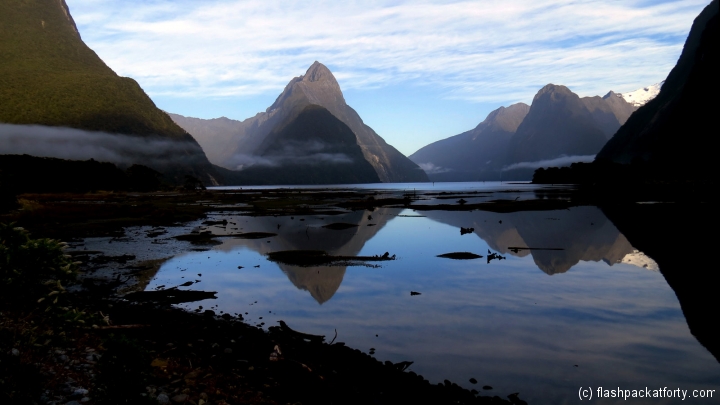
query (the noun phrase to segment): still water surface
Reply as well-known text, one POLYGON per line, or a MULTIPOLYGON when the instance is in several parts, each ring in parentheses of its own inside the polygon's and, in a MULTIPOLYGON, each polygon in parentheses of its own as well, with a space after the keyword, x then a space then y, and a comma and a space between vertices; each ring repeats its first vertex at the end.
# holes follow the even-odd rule
MULTIPOLYGON (((577 403, 579 386, 632 389, 657 388, 716 389, 716 399, 684 403, 714 403, 720 393, 720 363, 691 335, 676 297, 652 259, 636 251, 599 208, 587 206, 558 211, 535 211, 510 213, 438 211, 386 208, 328 216, 319 215, 263 217, 217 214, 212 219, 228 219, 228 227, 206 227, 214 233, 275 232, 275 237, 253 240, 225 238, 210 250, 180 254, 166 262, 146 289, 201 280, 190 288, 218 292, 218 299, 184 305, 192 311, 200 307, 242 315, 248 323, 268 328, 281 319, 297 330, 333 338, 365 352, 375 349, 374 357, 382 361, 415 361, 410 369, 437 383, 447 378, 468 388, 494 387, 483 394, 504 396, 515 391, 531 403, 577 403), (381 262, 379 267, 355 266, 296 267, 267 261, 267 252, 300 249, 323 250, 334 255, 397 255, 394 261, 381 262), (436 257, 442 253, 469 251, 485 257, 473 260, 454 260, 436 257), (321 227, 331 222, 353 223, 359 226, 341 231, 321 227), (510 247, 554 248, 563 250, 509 251, 510 247), (488 252, 500 253, 506 259, 487 261, 488 252), (460 227, 475 229, 470 234, 461 234, 460 227), (477 385, 470 384, 470 377, 479 380, 477 385)), ((635 401, 639 403, 676 403, 672 400, 635 401)), ((624 402, 603 399, 602 403, 624 402)))

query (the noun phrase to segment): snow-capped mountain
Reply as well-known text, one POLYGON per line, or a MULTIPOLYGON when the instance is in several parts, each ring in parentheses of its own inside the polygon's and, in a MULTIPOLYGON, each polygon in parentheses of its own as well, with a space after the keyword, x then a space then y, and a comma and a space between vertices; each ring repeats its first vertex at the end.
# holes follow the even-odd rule
POLYGON ((639 107, 645 104, 649 101, 656 97, 665 81, 662 82, 654 84, 653 85, 638 89, 634 91, 625 93, 618 93, 618 95, 622 97, 626 101, 636 107, 639 107))

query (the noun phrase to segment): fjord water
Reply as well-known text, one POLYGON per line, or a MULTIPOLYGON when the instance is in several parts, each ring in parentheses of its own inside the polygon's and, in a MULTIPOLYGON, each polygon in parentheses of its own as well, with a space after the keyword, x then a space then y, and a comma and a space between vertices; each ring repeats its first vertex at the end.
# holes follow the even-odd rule
MULTIPOLYGON (((634 248, 597 206, 581 206, 566 210, 499 213, 480 211, 416 211, 400 208, 385 208, 328 216, 324 215, 251 217, 220 213, 211 219, 228 219, 227 230, 216 228, 213 232, 276 232, 278 236, 252 240, 227 238, 210 250, 181 254, 165 262, 147 289, 201 280, 189 288, 218 292, 218 299, 184 305, 190 310, 209 309, 242 315, 248 323, 267 328, 282 320, 296 330, 332 338, 368 353, 372 348, 378 361, 415 361, 410 368, 436 384, 445 378, 469 388, 494 387, 482 394, 503 396, 515 392, 531 403, 576 403, 579 387, 633 389, 713 389, 720 396, 720 363, 691 334, 676 296, 653 261, 634 248), (380 262, 380 266, 335 266, 299 267, 267 261, 267 252, 300 249, 322 250, 337 256, 396 254, 396 260, 380 262), (474 260, 455 260, 437 257, 444 253, 465 251, 485 256, 474 260), (334 230, 321 227, 335 221, 359 225, 350 229, 334 230), (500 253, 506 259, 487 261, 488 252, 500 253), (553 248, 563 250, 513 250, 509 247, 553 248), (461 234, 460 228, 475 228, 471 233, 461 234)), ((657 399, 651 403, 671 403, 677 400, 657 399)), ((603 400, 605 404, 625 401, 603 400)))

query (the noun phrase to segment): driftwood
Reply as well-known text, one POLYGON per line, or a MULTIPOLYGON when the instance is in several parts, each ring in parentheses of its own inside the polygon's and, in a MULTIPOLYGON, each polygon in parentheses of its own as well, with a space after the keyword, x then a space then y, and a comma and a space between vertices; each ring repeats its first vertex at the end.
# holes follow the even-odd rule
POLYGON ((143 291, 133 292, 125 295, 123 298, 132 301, 146 302, 151 301, 172 304, 199 301, 207 299, 216 299, 217 292, 213 292, 190 290, 181 290, 174 288, 157 291, 143 291))
POLYGON ((304 266, 333 265, 347 265, 359 262, 367 262, 395 260, 395 255, 390 256, 389 252, 385 252, 382 256, 333 256, 324 251, 318 250, 291 250, 289 251, 281 251, 271 252, 267 254, 268 260, 275 262, 291 265, 304 266))
POLYGON ((325 339, 325 335, 315 335, 299 332, 294 330, 287 325, 284 321, 281 320, 277 322, 280 324, 280 331, 290 336, 304 340, 314 343, 323 343, 325 339))
POLYGON ((508 250, 517 253, 521 250, 548 250, 552 251, 565 250, 562 248, 543 248, 523 247, 508 247, 508 250))
POLYGON ((437 257, 454 259, 457 260, 466 260, 482 258, 483 256, 479 255, 469 252, 451 252, 453 253, 449 253, 438 255, 437 256, 437 257))

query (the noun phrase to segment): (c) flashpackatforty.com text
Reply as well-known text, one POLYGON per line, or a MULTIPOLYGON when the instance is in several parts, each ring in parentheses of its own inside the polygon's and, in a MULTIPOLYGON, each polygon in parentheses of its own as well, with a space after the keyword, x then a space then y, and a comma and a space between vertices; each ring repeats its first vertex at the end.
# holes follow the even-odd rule
POLYGON ((635 398, 675 398, 683 400, 687 398, 714 398, 716 395, 716 390, 712 389, 703 390, 701 389, 687 390, 676 388, 675 389, 666 387, 652 389, 648 387, 640 389, 631 389, 596 387, 598 388, 588 387, 579 387, 578 394, 580 400, 586 400, 610 398, 621 398, 625 400, 635 398))

